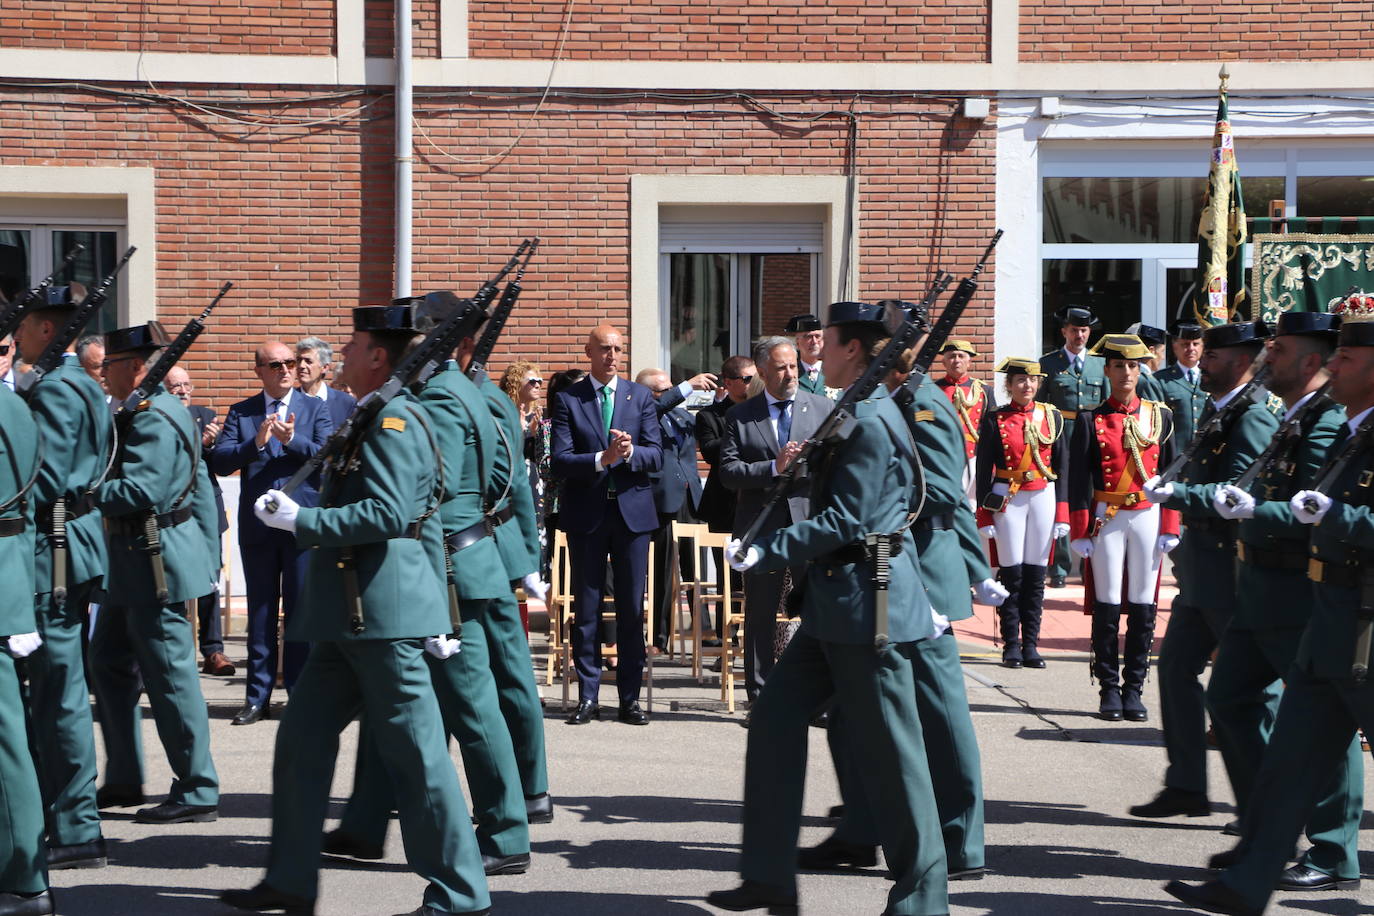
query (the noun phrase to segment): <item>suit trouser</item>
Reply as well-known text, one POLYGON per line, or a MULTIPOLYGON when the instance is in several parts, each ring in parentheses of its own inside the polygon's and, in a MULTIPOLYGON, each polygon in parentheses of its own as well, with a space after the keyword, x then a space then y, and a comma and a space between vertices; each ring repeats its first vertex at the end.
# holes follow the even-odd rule
POLYGON ((888 912, 907 916, 949 913, 946 863, 932 786, 915 705, 911 662, 893 646, 878 654, 871 645, 846 645, 820 641, 799 631, 787 647, 754 706, 747 742, 741 871, 743 878, 793 892, 796 886, 796 858, 806 768, 797 765, 806 758, 810 719, 832 695, 847 717, 856 757, 864 761, 859 784, 886 812, 879 825, 881 843, 895 882, 888 896, 888 912))
MULTIPOLYGON (((911 661, 916 704, 950 872, 976 868, 985 865, 984 814, 980 753, 971 716, 957 642, 952 630, 948 630, 940 637, 901 644, 898 649, 911 661)), ((834 833, 839 840, 860 845, 877 846, 880 831, 875 811, 886 810, 884 799, 870 799, 859 787, 863 762, 854 758, 852 738, 843 707, 837 705, 831 709, 827 737, 839 781, 846 814, 834 833)))
MULTIPOLYGON (((1253 804, 1255 787, 1281 697, 1274 687, 1293 664, 1303 627, 1241 630, 1232 625, 1223 636, 1206 693, 1220 748, 1243 821, 1253 804)), ((1304 855, 1301 863, 1342 878, 1359 876, 1357 838, 1363 807, 1363 764, 1358 740, 1352 739, 1342 760, 1333 767, 1307 823, 1306 832, 1313 845, 1304 855)))
POLYGON ((1225 629, 1229 612, 1225 616, 1179 602, 1174 603, 1157 662, 1163 731, 1168 761, 1164 782, 1166 787, 1205 795, 1207 791, 1206 764, 1207 745, 1204 688, 1199 680, 1225 629))
MULTIPOLYGON (((489 599, 461 600, 462 651, 446 660, 425 654, 446 733, 457 739, 473 807, 479 849, 485 855, 506 856, 530 852, 527 816, 511 737, 500 711, 496 684, 489 662, 490 633, 486 623, 489 599)), ((395 782, 402 775, 387 770, 370 717, 363 717, 353 794, 340 826, 344 833, 379 847, 385 842, 389 814, 395 804, 395 782)))
POLYGON ((568 532, 573 599, 574 621, 571 633, 571 645, 579 686, 579 700, 597 701, 601 671, 601 655, 597 635, 609 554, 614 590, 618 658, 617 689, 621 705, 637 701, 642 681, 645 655, 643 605, 647 573, 647 552, 651 532, 631 532, 614 500, 608 500, 602 523, 591 532, 568 532))
POLYGON ((219 606, 219 590, 216 590, 196 600, 196 610, 199 627, 199 646, 202 657, 207 659, 214 654, 223 652, 223 644, 222 627, 219 606))
POLYGON ((281 640, 278 636, 278 607, 283 617, 283 630, 294 614, 299 588, 304 579, 307 553, 296 546, 293 539, 276 537, 275 533, 267 542, 240 544, 247 603, 247 627, 246 632, 247 662, 245 703, 252 705, 268 704, 276 682, 279 642, 284 643, 283 679, 288 692, 292 689, 309 651, 309 643, 281 640))
MULTIPOLYGON (((775 666, 776 621, 784 585, 784 570, 762 571, 751 570, 744 573, 745 608, 744 635, 744 675, 746 695, 750 702, 756 701, 767 678, 775 666)), ((797 584, 805 581, 804 568, 794 568, 792 581, 797 584)))
POLYGON ((267 883, 282 892, 316 898, 323 826, 339 747, 339 734, 362 711, 370 721, 386 771, 393 775, 407 863, 427 882, 423 903, 446 913, 483 910, 491 904, 479 852, 455 768, 448 755, 441 714, 419 638, 392 640, 364 640, 315 643, 278 729, 273 766, 273 817, 267 883))
POLYGON ((95 795, 97 771, 93 718, 84 664, 84 631, 86 610, 96 579, 70 588, 63 609, 54 608, 50 593, 38 595, 37 629, 44 641, 42 648, 25 661, 29 681, 28 700, 34 752, 47 819, 48 843, 55 846, 72 845, 94 841, 102 835, 95 795))
POLYGON ((43 805, 25 729, 24 709, 14 660, 6 653, 0 652, 0 892, 30 894, 41 892, 48 887, 43 805))
MULTIPOLYGON (((1374 735, 1374 683, 1366 682, 1356 687, 1351 680, 1334 681, 1316 678, 1294 666, 1288 669, 1278 715, 1254 788, 1255 797, 1264 799, 1264 804, 1251 806, 1242 821, 1241 861, 1223 873, 1219 879, 1257 909, 1265 906, 1305 823, 1309 822, 1317 800, 1329 789, 1329 777, 1347 756, 1358 727, 1374 735)), ((1347 824, 1356 832, 1362 812, 1352 807, 1347 824)), ((1358 870, 1339 877, 1358 877, 1358 870)))
POLYGON ((90 645, 92 686, 95 694, 106 752, 105 784, 142 786, 143 773, 139 707, 140 675, 156 722, 158 734, 174 775, 168 798, 171 803, 202 806, 217 805, 219 796, 217 775, 211 758, 207 707, 200 688, 192 631, 183 604, 129 607, 121 596, 110 595, 97 615, 90 645))

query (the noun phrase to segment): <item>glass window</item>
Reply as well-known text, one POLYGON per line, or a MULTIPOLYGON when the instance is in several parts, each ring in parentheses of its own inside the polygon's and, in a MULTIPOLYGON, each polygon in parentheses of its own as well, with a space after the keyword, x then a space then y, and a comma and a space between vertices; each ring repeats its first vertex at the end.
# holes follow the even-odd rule
POLYGON ((766 335, 781 334, 789 319, 794 315, 812 312, 813 284, 812 270, 814 255, 806 253, 758 254, 749 256, 750 284, 750 326, 747 332, 748 340, 737 341, 732 355, 748 353, 749 341, 766 335))
POLYGON ((1296 216, 1313 217, 1374 216, 1374 177, 1334 176, 1297 176, 1296 216))
MULTIPOLYGON (((63 283, 75 280, 92 289, 111 271, 118 260, 117 233, 113 231, 92 231, 58 230, 53 232, 53 249, 55 263, 77 244, 85 245, 85 249, 77 258, 70 273, 54 282, 63 283)), ((107 290, 107 300, 87 326, 85 334, 103 333, 118 328, 118 277, 107 290)))
POLYGON ((683 253, 670 255, 669 298, 669 377, 674 383, 720 365, 729 354, 730 336, 729 328, 732 278, 732 256, 728 254, 683 253))
POLYGON ((29 231, 17 229, 0 229, 0 292, 6 300, 11 301, 31 285, 30 276, 31 240, 29 231))
MULTIPOLYGON (((1104 177, 1047 177, 1043 179, 1043 239, 1045 243, 1183 243, 1195 242, 1207 178, 1104 177)), ((1269 201, 1284 197, 1284 178, 1261 176, 1247 177, 1242 170, 1242 190, 1248 216, 1267 216, 1269 201)))
POLYGON ((1142 276, 1140 259, 1042 259, 1044 322, 1042 331, 1043 351, 1047 352, 1063 343, 1055 313, 1061 308, 1071 305, 1090 308, 1102 321, 1094 333, 1094 339, 1102 332, 1120 332, 1131 323, 1141 320, 1141 290, 1142 276))

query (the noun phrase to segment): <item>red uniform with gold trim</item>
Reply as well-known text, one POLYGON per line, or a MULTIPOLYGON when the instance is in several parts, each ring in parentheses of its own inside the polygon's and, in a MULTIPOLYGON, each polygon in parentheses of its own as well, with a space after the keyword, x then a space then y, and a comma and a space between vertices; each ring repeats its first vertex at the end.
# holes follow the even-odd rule
MULTIPOLYGON (((1013 402, 996 409, 984 417, 979 430, 977 449, 977 523, 980 528, 993 524, 994 510, 985 506, 995 484, 1000 481, 1008 484, 1007 501, 1020 490, 1037 491, 1054 484, 1065 473, 1067 457, 1067 441, 1063 433, 1064 422, 1061 414, 1053 405, 1032 401, 1023 407, 1013 402), (1036 432, 1039 456, 1028 454, 1026 431, 1029 423, 1036 432)), ((1069 511, 1065 489, 1060 485, 1056 503, 1055 522, 1069 522, 1069 511)))
POLYGON ((986 386, 971 376, 957 382, 948 375, 936 382, 953 405, 958 416, 965 443, 966 454, 969 459, 974 457, 979 439, 982 420, 989 405, 989 396, 986 386))

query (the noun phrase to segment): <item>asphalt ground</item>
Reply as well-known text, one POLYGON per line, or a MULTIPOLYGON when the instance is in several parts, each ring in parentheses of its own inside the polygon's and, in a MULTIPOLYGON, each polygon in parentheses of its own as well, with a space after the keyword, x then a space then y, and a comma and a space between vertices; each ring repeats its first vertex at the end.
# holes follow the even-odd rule
MULTIPOLYGON (((987 627, 970 622, 979 639, 961 639, 969 698, 982 750, 986 800, 988 877, 952 885, 953 914, 1188 913, 1161 888, 1168 879, 1206 880, 1205 858, 1233 844, 1220 830, 1235 814, 1218 753, 1209 754, 1209 776, 1216 813, 1206 818, 1143 821, 1126 815, 1128 805, 1148 801, 1159 788, 1165 762, 1154 680, 1146 686, 1151 720, 1143 725, 1098 721, 1086 654, 1071 648, 1049 649, 1046 670, 1003 670, 986 640, 987 627)), ((552 824, 532 827, 533 865, 528 874, 491 879, 494 912, 504 914, 680 914, 716 912, 702 901, 707 891, 736 885, 746 728, 720 704, 718 683, 697 684, 680 661, 658 661, 652 724, 640 729, 605 720, 574 728, 561 723, 561 685, 545 686, 549 765, 557 816, 552 824)), ((60 914, 233 914, 215 898, 221 889, 250 886, 262 878, 270 826, 271 760, 278 719, 232 728, 229 720, 242 703, 242 674, 233 678, 201 677, 211 716, 212 747, 223 791, 219 822, 158 828, 134 823, 131 809, 114 809, 103 822, 111 860, 105 869, 52 873, 60 914)), ((404 863, 398 826, 393 822, 383 862, 323 861, 318 914, 341 916, 406 913, 420 904, 423 885, 404 863)), ((803 875, 799 886, 805 914, 879 914, 888 888, 880 868, 846 874, 803 875)), ((812 728, 801 843, 813 845, 828 834, 827 808, 839 801, 823 733, 812 728)), ((1374 878, 1361 891, 1276 895, 1270 913, 1374 913, 1374 878)), ((145 703, 146 790, 154 802, 171 779, 145 703)), ((333 788, 336 817, 351 785, 356 724, 345 731, 333 788)), ((1374 818, 1366 815, 1361 841, 1363 871, 1374 875, 1374 818)), ((238 664, 244 655, 241 637, 229 639, 228 654, 238 664)))

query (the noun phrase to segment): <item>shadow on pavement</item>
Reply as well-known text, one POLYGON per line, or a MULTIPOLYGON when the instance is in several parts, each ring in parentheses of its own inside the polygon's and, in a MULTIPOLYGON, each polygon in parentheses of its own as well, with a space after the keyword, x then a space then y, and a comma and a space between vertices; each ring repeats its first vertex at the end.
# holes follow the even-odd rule
POLYGON ((677 871, 713 871, 733 874, 738 868, 738 846, 733 843, 698 842, 689 840, 674 841, 631 840, 599 840, 582 846, 562 841, 534 842, 532 851, 540 855, 558 855, 564 858, 569 867, 576 869, 615 869, 677 871))
MULTIPOLYGON (((719 800, 684 797, 630 795, 622 796, 555 796, 555 804, 560 811, 592 823, 721 823, 735 825, 741 824, 742 802, 735 800, 719 800)), ((831 823, 830 819, 814 816, 803 816, 802 826, 825 826, 831 823)))
POLYGON ((198 887, 149 886, 116 884, 94 885, 66 888, 58 887, 54 892, 54 899, 58 912, 89 914, 105 913, 190 914, 223 914, 231 911, 218 901, 218 890, 198 887))
MULTIPOLYGON (((1026 844, 987 846, 986 862, 995 875, 1007 877, 1031 877, 1039 879, 1078 879, 1088 877, 1105 877, 1164 882, 1179 876, 1180 869, 1176 866, 1128 858, 1117 850, 1085 847, 1026 844)), ((956 883, 951 885, 952 890, 959 889, 956 883)))
MULTIPOLYGON (((1158 828, 1211 831, 1221 836, 1221 823, 1191 818, 1150 819, 1130 817, 1125 812, 1128 803, 1123 803, 1121 816, 1089 809, 1081 805, 1065 805, 986 799, 985 804, 985 819, 987 824, 1015 824, 1036 823, 1059 826, 1158 828)), ((1226 814, 1230 809, 1230 805, 1214 804, 1214 814, 1226 814)))
POLYGON ((1055 894, 978 892, 962 893, 955 890, 951 895, 951 901, 961 906, 981 908, 988 916, 1025 916, 1029 914, 1053 914, 1057 916, 1098 916, 1105 913, 1128 913, 1138 916, 1189 913, 1197 912, 1181 903, 1176 905, 1113 897, 1084 896, 1076 897, 1055 894))
POLYGON ((503 914, 538 914, 542 916, 555 913, 564 916, 678 916, 715 912, 703 903, 665 899, 650 892, 644 894, 582 893, 563 891, 552 891, 525 893, 494 891, 492 895, 492 911, 503 914))

